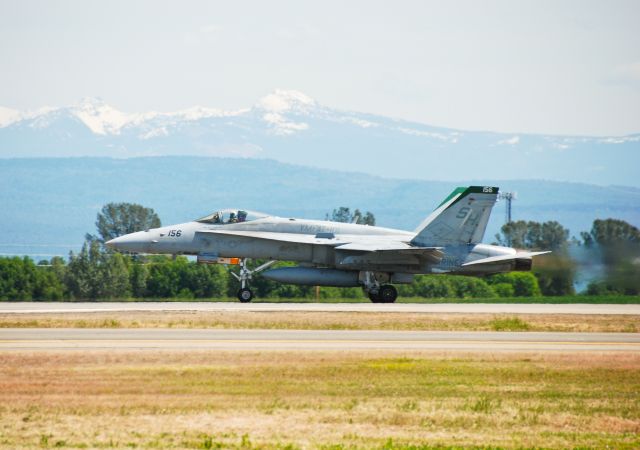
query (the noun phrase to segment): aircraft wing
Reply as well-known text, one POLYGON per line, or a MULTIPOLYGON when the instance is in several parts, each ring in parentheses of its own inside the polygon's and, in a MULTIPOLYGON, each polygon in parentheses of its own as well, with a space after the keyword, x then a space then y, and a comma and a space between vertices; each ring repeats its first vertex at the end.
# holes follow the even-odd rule
POLYGON ((552 251, 540 251, 538 252, 519 252, 514 254, 494 256, 480 259, 462 264, 463 267, 480 265, 487 264, 491 264, 499 262, 509 261, 517 259, 528 259, 534 256, 550 253, 552 251))
POLYGON ((352 240, 351 237, 334 238, 330 239, 306 234, 256 231, 222 230, 203 230, 196 232, 203 234, 242 237, 256 239, 303 244, 322 245, 332 246, 337 250, 359 252, 375 252, 388 254, 395 253, 401 255, 410 255, 423 256, 435 261, 441 260, 443 256, 442 247, 416 247, 400 241, 395 241, 374 239, 358 236, 352 240))
POLYGON ((292 243, 322 245, 336 246, 348 243, 347 242, 339 239, 330 239, 319 237, 312 235, 292 233, 271 232, 257 231, 223 230, 203 230, 195 232, 199 234, 240 237, 292 243))
POLYGON ((350 242, 336 246, 336 250, 351 251, 403 251, 412 250, 415 248, 402 242, 350 242))

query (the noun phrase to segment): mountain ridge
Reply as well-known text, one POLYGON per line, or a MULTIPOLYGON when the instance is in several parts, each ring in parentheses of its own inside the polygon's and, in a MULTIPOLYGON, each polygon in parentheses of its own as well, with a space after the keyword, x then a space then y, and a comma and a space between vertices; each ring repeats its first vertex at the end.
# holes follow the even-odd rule
MULTIPOLYGON (((52 113, 68 112, 83 120, 87 127, 98 134, 117 134, 118 129, 126 125, 135 125, 142 121, 153 119, 159 117, 181 117, 187 120, 196 120, 212 117, 230 117, 244 114, 256 109, 274 113, 290 111, 309 115, 314 109, 318 111, 339 111, 346 115, 354 115, 367 116, 374 118, 382 118, 400 123, 411 124, 459 133, 466 130, 450 126, 435 126, 420 122, 399 118, 348 110, 330 109, 303 93, 294 90, 277 89, 263 97, 251 107, 228 110, 197 105, 172 111, 124 112, 108 104, 100 97, 84 97, 74 104, 59 107, 45 106, 32 110, 21 110, 7 107, 0 105, 0 128, 6 127, 17 122, 34 119, 52 113), (105 115, 104 120, 100 125, 112 125, 108 133, 96 131, 91 120, 87 120, 86 116, 82 117, 82 113, 86 113, 91 116, 95 116, 101 113, 105 115), (108 114, 119 116, 115 123, 109 120, 108 114)), ((473 133, 486 133, 498 135, 523 135, 604 140, 609 141, 627 141, 640 139, 640 132, 621 135, 602 135, 586 136, 571 134, 536 133, 512 131, 497 131, 486 129, 474 129, 465 131, 473 133)), ((365 128, 376 124, 363 121, 359 123, 365 128)))
POLYGON ((5 108, 0 110, 0 158, 29 157, 63 157, 98 156, 124 158, 167 155, 262 158, 335 170, 347 168, 370 174, 387 177, 438 180, 483 178, 505 180, 521 177, 604 185, 619 184, 640 187, 640 134, 593 137, 460 130, 327 107, 298 91, 275 90, 248 108, 226 111, 201 105, 172 112, 123 113, 99 99, 86 98, 74 105, 60 108, 45 107, 31 112, 21 112, 5 108))

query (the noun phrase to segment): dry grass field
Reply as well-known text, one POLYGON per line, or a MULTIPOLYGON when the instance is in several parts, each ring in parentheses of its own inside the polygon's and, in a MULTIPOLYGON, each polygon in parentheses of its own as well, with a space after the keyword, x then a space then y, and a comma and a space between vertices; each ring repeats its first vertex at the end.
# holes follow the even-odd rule
POLYGON ((61 351, 57 352, 0 352, 0 448, 288 448, 338 449, 357 448, 404 449, 467 447, 544 448, 640 448, 640 355, 627 353, 522 354, 474 355, 421 353, 345 352, 160 352, 61 351))
POLYGON ((391 330, 460 331, 549 331, 572 332, 640 332, 640 317, 631 315, 517 314, 502 315, 488 314, 439 314, 340 312, 131 312, 100 312, 90 313, 4 314, 0 314, 0 328, 28 328, 148 328, 201 328, 266 329, 297 329, 364 330, 368 329, 391 330))

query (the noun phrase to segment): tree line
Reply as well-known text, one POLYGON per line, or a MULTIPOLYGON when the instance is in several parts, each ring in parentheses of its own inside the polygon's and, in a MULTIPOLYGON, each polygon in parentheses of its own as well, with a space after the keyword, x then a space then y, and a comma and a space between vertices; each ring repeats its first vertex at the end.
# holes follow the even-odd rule
POLYGON ((640 295, 640 229, 622 220, 609 218, 595 220, 590 231, 580 233, 580 238, 569 237, 569 231, 556 221, 540 223, 533 221, 515 221, 504 225, 496 238, 497 243, 523 249, 540 250, 553 250, 552 254, 537 258, 534 264, 533 272, 538 280, 541 291, 546 295, 557 295, 572 294, 575 281, 587 274, 589 282, 584 293, 592 295, 605 295, 609 294, 640 295))
MULTIPOLYGON (((98 242, 86 243, 82 250, 67 263, 60 256, 37 264, 28 257, 0 257, 0 301, 21 300, 89 300, 134 298, 139 299, 157 299, 170 298, 193 299, 235 297, 237 282, 223 266, 200 264, 188 261, 186 257, 151 256, 142 258, 107 252, 101 249, 98 242)), ((530 273, 521 272, 496 275, 482 279, 471 277, 443 275, 419 275, 411 285, 399 285, 399 294, 404 297, 453 298, 530 297, 542 294, 535 276, 530 273)), ((317 292, 313 286, 296 286, 269 281, 257 275, 252 282, 252 288, 260 298, 314 298, 317 292)), ((341 298, 348 299, 365 298, 360 288, 345 288, 323 287, 319 291, 320 298, 341 298)))
MULTIPOLYGON (((97 235, 87 234, 81 252, 70 254, 68 262, 59 256, 36 263, 28 257, 0 257, 0 300, 61 300, 134 298, 139 299, 183 298, 188 299, 234 297, 238 285, 225 266, 196 264, 183 257, 127 255, 110 251, 103 245, 105 241, 127 233, 160 226, 160 219, 151 208, 125 203, 112 203, 104 206, 96 220, 97 235)), ((575 252, 601 268, 597 278, 587 285, 586 293, 599 295, 614 294, 640 295, 640 230, 626 222, 614 219, 595 220, 592 229, 581 234, 579 239, 569 237, 569 231, 557 222, 516 221, 506 224, 496 236, 496 243, 524 249, 553 250, 552 254, 536 259, 533 271, 494 275, 482 278, 445 275, 419 275, 411 285, 399 285, 399 296, 408 297, 451 298, 530 297, 543 295, 556 296, 573 294, 580 261, 575 256, 575 252)), ((314 298, 317 294, 314 287, 289 285, 269 281, 257 275, 252 282, 253 290, 261 298, 314 298)), ((375 224, 375 217, 369 212, 362 214, 356 209, 353 214, 348 207, 339 207, 330 217, 336 221, 375 224)), ((361 289, 324 287, 320 289, 320 298, 364 298, 361 289)))

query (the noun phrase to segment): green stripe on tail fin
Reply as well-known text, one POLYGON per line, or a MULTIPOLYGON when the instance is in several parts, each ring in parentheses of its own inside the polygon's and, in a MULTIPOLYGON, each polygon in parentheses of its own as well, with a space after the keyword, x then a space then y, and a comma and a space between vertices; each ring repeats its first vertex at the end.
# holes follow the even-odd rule
POLYGON ((492 208, 496 201, 499 188, 486 186, 458 187, 424 220, 416 230, 416 235, 410 243, 420 246, 440 246, 462 244, 474 244, 482 241, 492 208))

